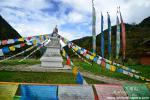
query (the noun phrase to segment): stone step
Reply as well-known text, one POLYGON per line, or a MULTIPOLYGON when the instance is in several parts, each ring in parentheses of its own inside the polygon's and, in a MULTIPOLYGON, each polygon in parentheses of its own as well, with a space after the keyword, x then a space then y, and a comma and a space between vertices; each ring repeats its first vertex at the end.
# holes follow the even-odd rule
POLYGON ((50 46, 45 46, 48 48, 55 48, 59 49, 60 47, 60 45, 52 45, 50 46))
POLYGON ((60 50, 59 48, 58 48, 47 48, 46 52, 58 52, 59 54, 60 50))
POLYGON ((54 56, 52 57, 43 57, 39 60, 42 62, 44 61, 47 62, 63 62, 63 60, 61 56, 54 56))
POLYGON ((43 55, 46 57, 50 57, 61 56, 61 54, 55 53, 50 53, 52 54, 48 53, 43 55))
POLYGON ((48 68, 63 68, 62 62, 51 62, 47 61, 49 62, 44 61, 42 62, 41 63, 41 67, 48 68))

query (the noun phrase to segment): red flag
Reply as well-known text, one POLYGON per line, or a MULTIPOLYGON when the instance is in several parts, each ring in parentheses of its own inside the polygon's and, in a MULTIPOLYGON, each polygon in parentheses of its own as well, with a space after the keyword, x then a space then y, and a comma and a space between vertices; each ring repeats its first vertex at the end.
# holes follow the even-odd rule
POLYGON ((66 65, 70 65, 69 66, 71 65, 70 60, 71 59, 67 59, 66 65))
POLYGON ((125 55, 126 45, 126 37, 125 26, 125 22, 124 24, 123 19, 120 11, 121 26, 121 30, 122 42, 122 49, 123 59, 125 59, 125 55))

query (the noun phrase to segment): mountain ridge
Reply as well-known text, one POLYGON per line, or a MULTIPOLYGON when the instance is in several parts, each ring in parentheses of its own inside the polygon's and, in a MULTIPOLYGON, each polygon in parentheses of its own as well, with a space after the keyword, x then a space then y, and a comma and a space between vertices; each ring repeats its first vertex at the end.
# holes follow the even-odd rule
MULTIPOLYGON (((150 50, 150 46, 145 45, 141 44, 143 45, 139 45, 146 40, 149 40, 150 39, 150 16, 146 18, 138 24, 137 25, 125 24, 126 28, 126 41, 127 45, 126 52, 126 57, 129 58, 138 58, 145 52, 149 52, 150 50)), ((73 40, 73 42, 80 46, 89 50, 92 51, 92 36, 86 36, 88 37, 84 37, 79 39, 73 40)), ((116 25, 112 26, 112 55, 114 59, 115 57, 115 48, 116 44, 115 46, 116 29, 116 25)), ((96 42, 97 50, 96 48, 97 54, 101 55, 100 54, 100 37, 101 37, 99 33, 96 37, 96 42)), ((105 45, 105 53, 106 57, 105 55, 106 58, 108 54, 107 49, 107 44, 108 40, 107 33, 108 35, 107 30, 108 32, 107 28, 105 31, 104 29, 105 45)), ((121 57, 121 53, 120 51, 120 55, 121 57)), ((150 41, 147 41, 149 42, 150 42, 150 41)))

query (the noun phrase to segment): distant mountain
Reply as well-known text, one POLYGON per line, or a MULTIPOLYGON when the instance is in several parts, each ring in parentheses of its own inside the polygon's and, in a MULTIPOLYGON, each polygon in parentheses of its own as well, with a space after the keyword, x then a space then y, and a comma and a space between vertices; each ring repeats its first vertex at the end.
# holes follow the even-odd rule
MULTIPOLYGON (((7 40, 8 39, 21 38, 22 36, 8 23, 0 14, 0 40, 5 40, 6 39, 7 40)), ((31 46, 27 46, 26 44, 26 46, 15 50, 15 51, 7 53, 7 54, 4 55, 6 56, 10 56, 22 51, 28 48, 29 47, 31 46)), ((35 53, 33 53, 35 54, 31 56, 33 57, 38 57, 42 56, 42 55, 46 49, 47 48, 43 48, 39 50, 35 53)), ((5 46, 1 45, 0 44, 0 49, 6 46, 15 45, 13 44, 9 44, 11 45, 3 45, 5 46)), ((24 56, 28 55, 31 51, 28 52, 21 55, 19 56, 24 56)), ((24 42, 16 42, 15 44, 19 44, 24 42)), ((0 59, 3 59, 3 57, 0 57, 0 59)))
MULTIPOLYGON (((21 35, 7 22, 0 14, 0 40, 4 40, 17 38, 21 38, 21 35)), ((23 50, 24 49, 26 48, 21 48, 14 51, 15 52, 10 52, 4 55, 6 56, 10 56, 15 54, 23 50)), ((0 45, 0 49, 7 46, 11 46, 11 44, 9 45, 0 45)), ((19 44, 22 42, 17 42, 14 44, 19 44)), ((0 59, 2 59, 1 56, 0 59)), ((14 45, 13 43, 12 45, 14 45)))
POLYGON ((9 39, 18 38, 22 37, 21 36, 15 29, 11 27, 9 23, 3 18, 2 17, 0 14, 0 40, 9 39))
POLYGON ((150 17, 146 18, 140 23, 140 26, 150 27, 150 17))
MULTIPOLYGON (((148 47, 148 45, 150 41, 150 17, 147 18, 142 21, 142 22, 137 25, 132 25, 128 24, 124 25, 126 26, 126 41, 127 45, 126 52, 126 57, 129 58, 136 58, 140 56, 143 52, 147 52, 150 51, 150 44, 148 47)), ((92 37, 90 36, 86 37, 84 37, 79 39, 73 40, 73 42, 80 46, 92 51, 92 37)), ((116 47, 115 43, 116 39, 115 41, 116 33, 116 26, 112 26, 112 53, 114 58, 115 54, 115 47, 116 47)), ((104 32, 105 36, 105 57, 107 58, 108 53, 107 50, 108 37, 107 36, 108 32, 107 28, 104 32)), ((100 47, 101 37, 99 33, 96 37, 97 53, 100 54, 100 47)))

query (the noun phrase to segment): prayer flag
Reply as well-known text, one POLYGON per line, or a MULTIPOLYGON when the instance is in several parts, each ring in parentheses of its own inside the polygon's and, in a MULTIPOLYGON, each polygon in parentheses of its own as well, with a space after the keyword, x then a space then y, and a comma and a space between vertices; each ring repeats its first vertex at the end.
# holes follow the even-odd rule
POLYGON ((97 64, 101 65, 99 64, 101 64, 101 60, 99 58, 97 61, 97 64))
POLYGON ((122 73, 123 73, 123 69, 122 68, 118 68, 117 71, 117 72, 122 73))
POLYGON ((103 25, 104 24, 102 12, 101 15, 101 55, 104 59, 104 48, 105 50, 104 42, 104 38, 103 25))
POLYGON ((25 43, 21 43, 20 46, 23 47, 25 46, 25 43))
POLYGON ((7 47, 3 47, 2 49, 3 53, 7 53, 10 52, 9 48, 7 47))
POLYGON ((89 53, 88 55, 87 53, 86 58, 89 59, 90 57, 89 53))
POLYGON ((125 84, 123 85, 124 89, 128 95, 130 100, 143 100, 141 99, 139 98, 144 98, 144 100, 150 100, 150 93, 148 89, 145 84, 125 84))
POLYGON ((7 40, 2 40, 2 45, 6 45, 7 44, 7 40))
POLYGON ((15 47, 13 46, 11 46, 9 47, 10 51, 15 51, 15 47))
POLYGON ((36 45, 37 43, 36 39, 35 41, 34 39, 33 44, 36 45))
POLYGON ((106 63, 106 69, 110 70, 110 64, 106 63))
POLYGON ((21 85, 21 100, 58 100, 57 93, 57 86, 50 86, 36 85, 21 85))
POLYGON ((90 56, 90 60, 93 60, 94 58, 94 56, 90 56))
POLYGON ((8 39, 7 44, 13 44, 15 42, 14 39, 8 39))
POLYGON ((18 87, 18 84, 0 84, 0 100, 13 100, 13 96, 14 97, 18 87))
POLYGON ((122 48, 123 60, 125 60, 125 56, 126 44, 126 37, 125 26, 125 22, 124 24, 123 19, 120 11, 121 26, 121 30, 122 42, 122 48))
POLYGON ((73 67, 73 75, 76 76, 78 72, 78 68, 76 67, 77 66, 73 67))
POLYGON ((70 65, 68 66, 72 65, 70 63, 70 58, 68 58, 66 64, 66 65, 70 65))
POLYGON ((83 84, 83 78, 81 74, 80 73, 79 71, 76 78, 76 82, 79 84, 83 84))
POLYGON ((98 58, 96 57, 94 57, 93 61, 96 62, 97 62, 98 58))
POLYGON ((104 60, 103 58, 101 64, 102 68, 105 68, 106 64, 106 62, 104 60))
POLYGON ((14 38, 14 42, 18 42, 18 41, 17 37, 15 40, 14 38))
POLYGON ((105 84, 96 84, 98 85, 94 85, 96 91, 98 96, 99 100, 128 100, 128 97, 123 88, 121 85, 115 85, 107 84, 109 85, 105 84))
POLYGON ((0 56, 3 56, 4 55, 2 49, 0 49, 0 56))
POLYGON ((59 86, 58 89, 58 96, 59 100, 95 100, 94 97, 94 92, 92 86, 86 85, 80 85, 76 86, 59 86))
POLYGON ((18 41, 23 42, 25 40, 23 38, 19 38, 18 41))
POLYGON ((116 71, 116 67, 112 65, 111 66, 110 70, 114 72, 116 71))
POLYGON ((18 44, 13 46, 16 48, 20 48, 21 47, 20 44, 18 44))
POLYGON ((117 15, 116 27, 117 25, 116 36, 116 59, 118 59, 120 51, 120 25, 118 16, 117 15))
POLYGON ((111 23, 110 16, 107 12, 108 20, 108 58, 111 59, 111 23))
POLYGON ((92 33, 93 37, 92 35, 93 39, 93 53, 97 52, 96 51, 96 14, 93 0, 92 1, 92 17, 93 15, 92 19, 93 23, 92 21, 92 33))

